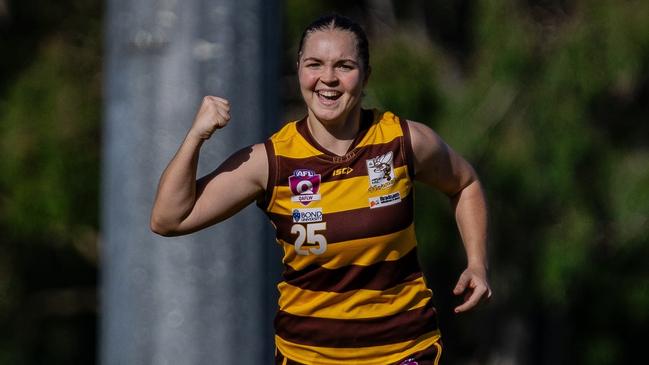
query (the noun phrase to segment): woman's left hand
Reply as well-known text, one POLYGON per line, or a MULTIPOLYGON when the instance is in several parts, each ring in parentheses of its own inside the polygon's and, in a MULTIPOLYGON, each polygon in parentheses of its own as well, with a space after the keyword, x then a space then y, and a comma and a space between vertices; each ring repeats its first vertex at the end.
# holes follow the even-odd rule
POLYGON ((477 268, 467 267, 461 275, 453 291, 453 293, 457 296, 464 294, 464 302, 454 309, 455 313, 460 313, 470 310, 478 305, 482 301, 490 299, 492 295, 492 292, 488 283, 486 269, 482 268, 477 268))

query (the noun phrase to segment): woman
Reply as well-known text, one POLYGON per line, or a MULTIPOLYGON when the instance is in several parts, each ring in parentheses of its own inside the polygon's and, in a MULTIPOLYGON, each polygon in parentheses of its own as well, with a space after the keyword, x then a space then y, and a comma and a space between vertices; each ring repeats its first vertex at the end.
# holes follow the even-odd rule
POLYGON ((186 234, 222 221, 254 201, 267 213, 277 231, 277 240, 284 250, 284 280, 277 286, 280 292, 279 309, 275 320, 276 336, 276 362, 280 364, 438 364, 441 353, 441 343, 431 292, 426 286, 417 260, 413 220, 413 178, 433 187, 450 197, 464 244, 468 263, 454 290, 455 295, 465 295, 464 303, 454 309, 458 313, 467 311, 491 295, 487 279, 486 235, 487 229, 486 206, 480 183, 472 167, 451 149, 428 126, 400 118, 389 112, 370 111, 361 109, 362 92, 370 76, 368 41, 359 25, 342 16, 330 15, 319 19, 307 27, 301 39, 297 63, 300 89, 309 113, 301 121, 288 123, 268 140, 235 153, 213 172, 196 181, 196 170, 200 147, 217 130, 226 126, 230 118, 228 101, 214 96, 205 97, 187 136, 161 178, 151 217, 151 230, 162 235, 186 234))

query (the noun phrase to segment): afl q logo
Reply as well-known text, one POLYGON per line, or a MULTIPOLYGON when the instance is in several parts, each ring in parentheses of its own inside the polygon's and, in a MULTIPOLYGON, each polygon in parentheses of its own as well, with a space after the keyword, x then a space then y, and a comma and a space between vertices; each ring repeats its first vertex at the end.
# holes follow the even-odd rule
POLYGON ((320 200, 320 196, 318 193, 321 180, 321 174, 316 174, 313 170, 303 169, 294 170, 293 175, 289 176, 289 185, 293 195, 292 200, 300 203, 304 205, 308 205, 312 201, 320 200))
POLYGON ((313 193, 313 185, 311 181, 307 180, 302 180, 297 183, 296 188, 297 192, 300 194, 309 194, 313 193))

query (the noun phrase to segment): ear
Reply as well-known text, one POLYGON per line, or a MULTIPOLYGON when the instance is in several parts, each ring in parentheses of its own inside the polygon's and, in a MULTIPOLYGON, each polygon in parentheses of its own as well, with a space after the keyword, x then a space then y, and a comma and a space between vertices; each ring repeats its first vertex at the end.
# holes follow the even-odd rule
POLYGON ((301 50, 299 53, 298 51, 296 62, 296 70, 299 70, 301 60, 303 53, 301 50))

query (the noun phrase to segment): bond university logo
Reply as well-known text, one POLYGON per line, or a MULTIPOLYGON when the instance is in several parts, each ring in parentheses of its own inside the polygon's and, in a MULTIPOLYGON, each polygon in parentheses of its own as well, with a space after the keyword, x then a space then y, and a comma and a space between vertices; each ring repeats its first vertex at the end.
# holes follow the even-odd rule
POLYGON ((322 208, 306 208, 304 209, 294 209, 292 213, 293 223, 303 223, 322 222, 323 218, 322 208))
POLYGON ((368 175, 370 182, 370 186, 369 190, 372 191, 389 188, 396 183, 395 178, 393 164, 393 152, 391 151, 382 155, 366 160, 368 175))
POLYGON ((321 174, 316 174, 313 170, 303 169, 297 169, 289 178, 289 185, 293 195, 291 199, 293 201, 302 203, 304 205, 308 205, 310 202, 322 199, 318 192, 321 180, 321 174))

